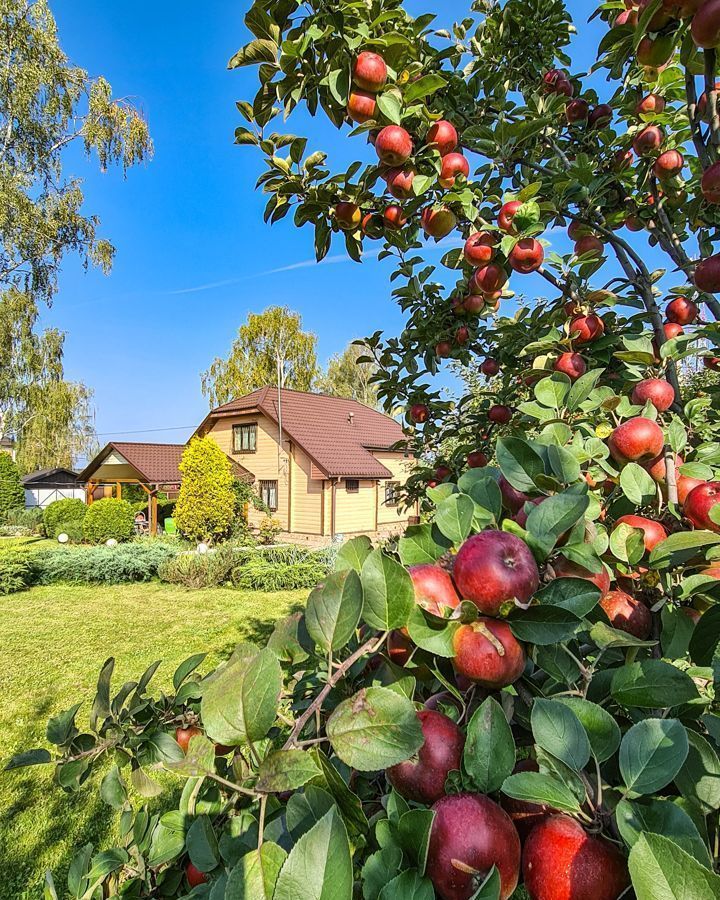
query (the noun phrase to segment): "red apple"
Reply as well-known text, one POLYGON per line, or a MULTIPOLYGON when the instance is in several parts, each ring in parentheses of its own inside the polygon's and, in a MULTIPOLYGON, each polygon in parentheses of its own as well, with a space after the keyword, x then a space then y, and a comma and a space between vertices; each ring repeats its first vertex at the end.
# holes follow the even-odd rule
POLYGON ((529 507, 538 506, 548 498, 545 495, 540 497, 532 498, 528 499, 518 511, 513 518, 515 522, 523 528, 525 528, 527 524, 529 514, 532 510, 527 508, 529 507))
POLYGON ((569 332, 571 337, 576 344, 584 344, 591 343, 599 339, 604 334, 605 328, 603 319, 595 313, 591 313, 587 315, 577 315, 570 321, 569 332))
POLYGON ((439 120, 432 125, 428 131, 426 139, 428 146, 438 150, 442 157, 454 151, 458 143, 458 136, 455 127, 449 122, 445 120, 439 120))
POLYGON ((486 297, 482 294, 471 294, 463 299, 462 304, 464 311, 470 314, 477 314, 483 311, 487 304, 486 297))
POLYGON ((536 562, 527 545, 519 538, 509 533, 493 530, 488 530, 475 535, 464 542, 456 556, 454 568, 454 579, 461 597, 475 603, 484 615, 497 615, 505 601, 516 599, 521 603, 528 603, 539 586, 539 574, 536 562))
POLYGON ((457 175, 462 175, 467 178, 469 174, 469 161, 460 153, 452 152, 443 156, 442 161, 440 174, 438 180, 441 186, 447 189, 453 188, 457 175))
POLYGON ((495 424, 506 425, 512 420, 513 411, 508 405, 496 404, 491 406, 488 412, 488 417, 489 421, 495 424))
MULTIPOLYGON (((674 19, 669 11, 661 6, 650 19, 647 26, 647 30, 655 32, 665 28, 674 19)), ((640 0, 638 7, 639 13, 642 14, 652 0, 640 0)))
POLYGON ((414 196, 412 187, 415 174, 415 170, 411 168, 406 168, 397 167, 389 169, 385 176, 388 190, 391 195, 398 199, 408 199, 414 196))
POLYGON ((664 131, 660 126, 648 125, 633 138, 633 148, 635 153, 639 156, 646 156, 651 154, 658 150, 664 139, 664 131))
POLYGON ((487 294, 501 290, 506 284, 508 280, 508 275, 504 268, 500 265, 496 263, 490 263, 475 270, 470 282, 470 290, 476 292, 487 294))
MULTIPOLYGON (((549 806, 520 800, 500 794, 500 803, 503 809, 507 812, 516 828, 522 845, 524 844, 533 828, 538 824, 552 815, 557 814, 557 810, 549 806)), ((512 774, 526 772, 539 772, 538 763, 531 759, 525 759, 516 763, 512 774)))
POLYGON ((409 661, 413 651, 414 646, 405 629, 397 629, 390 632, 387 643, 389 659, 396 665, 403 666, 409 661))
POLYGON ((663 328, 664 333, 666 340, 670 340, 684 333, 684 329, 676 323, 664 323, 663 328))
POLYGON ((516 681, 523 673, 526 661, 524 649, 514 636, 506 621, 482 617, 470 625, 461 625, 453 638, 453 665, 455 670, 477 684, 490 689, 500 689, 516 681))
POLYGON ((412 154, 413 150, 412 140, 408 132, 402 127, 395 125, 388 125, 381 130, 375 139, 375 148, 381 162, 389 166, 402 166, 412 154))
POLYGON ((703 356, 703 366, 708 369, 714 371, 720 371, 720 357, 716 356, 703 356))
POLYGON ((682 296, 678 296, 671 301, 666 308, 666 317, 669 322, 684 326, 695 322, 699 314, 699 307, 692 301, 682 296))
POLYGON ((488 463, 488 459, 486 454, 480 450, 476 450, 469 453, 467 457, 467 464, 468 468, 484 468, 488 463))
POLYGON ((480 366, 481 373, 488 377, 496 376, 500 371, 500 364, 494 359, 487 357, 480 366))
POLYGON ((456 344, 460 346, 464 346, 469 340, 470 335, 469 330, 466 326, 461 326, 456 329, 455 334, 455 340, 456 344))
POLYGON ((589 115, 589 104, 584 98, 578 98, 570 101, 566 106, 565 111, 567 122, 571 124, 587 120, 589 115))
POLYGON ((634 154, 632 149, 620 149, 613 155, 613 168, 615 172, 620 172, 628 170, 634 161, 634 154))
POLYGON ((554 364, 554 370, 566 374, 573 382, 587 372, 587 364, 581 355, 576 352, 565 352, 560 355, 554 364))
POLYGON ((652 617, 648 608, 642 603, 620 589, 609 592, 605 598, 601 599, 600 605, 608 617, 613 628, 623 631, 645 641, 650 635, 652 627, 652 617))
POLYGON ((650 419, 643 417, 635 417, 623 423, 615 429, 608 439, 608 444, 611 454, 616 461, 622 464, 631 461, 641 461, 651 459, 659 455, 664 445, 664 438, 663 431, 657 423, 650 419))
POLYGON ((432 808, 435 814, 431 829, 427 861, 427 873, 440 900, 468 900, 482 884, 494 865, 498 868, 501 883, 500 900, 507 900, 514 892, 518 882, 521 853, 519 837, 511 819, 499 806, 486 796, 478 794, 463 793, 446 796, 436 802, 432 808))
POLYGON ((604 242, 594 235, 586 235, 578 240, 575 245, 574 250, 575 255, 579 257, 587 254, 591 254, 595 257, 602 257, 605 247, 604 242))
POLYGON ((466 262, 473 266, 482 266, 492 261, 496 252, 495 246, 497 242, 496 236, 488 232, 478 232, 469 236, 465 243, 463 253, 466 262))
POLYGON ((359 123, 364 123, 372 119, 376 118, 376 99, 374 94, 360 89, 351 90, 348 100, 347 111, 349 116, 352 121, 359 123))
POLYGON ((625 25, 629 25, 634 28, 638 23, 638 13, 636 9, 627 9, 620 12, 615 19, 613 23, 613 27, 625 25))
POLYGON ((720 291, 720 253, 701 260, 695 268, 694 277, 694 281, 698 290, 710 293, 715 293, 720 291))
MULTIPOLYGON (((664 484, 666 480, 666 462, 664 453, 661 453, 654 459, 643 464, 643 466, 657 484, 664 484)), ((676 454, 674 463, 676 471, 683 463, 683 458, 676 454)))
POLYGON ((349 231, 354 231, 359 227, 363 217, 361 209, 356 204, 345 201, 341 201, 335 205, 335 218, 338 225, 342 230, 349 231))
POLYGON ((421 215, 421 224, 424 231, 427 236, 438 240, 446 236, 455 228, 457 221, 455 214, 447 207, 441 207, 437 209, 429 206, 423 209, 421 215))
POLYGON ((525 887, 532 900, 617 900, 630 883, 626 860, 613 844, 599 837, 590 836, 576 820, 564 815, 551 816, 534 828, 524 846, 522 862, 525 887))
POLYGON ((361 88, 372 93, 376 93, 384 87, 387 79, 387 65, 381 56, 373 52, 363 51, 357 57, 353 70, 353 81, 361 88))
POLYGON ((658 35, 653 38, 646 36, 641 39, 636 51, 636 57, 639 65, 650 68, 656 69, 660 69, 664 68, 672 57, 674 50, 674 41, 672 35, 658 35))
POLYGON ((191 889, 192 888, 207 883, 208 879, 207 875, 199 870, 190 862, 188 862, 185 867, 185 875, 191 889))
POLYGON ((424 743, 415 756, 408 760, 389 768, 386 773, 390 783, 401 796, 416 802, 431 805, 445 796, 445 781, 452 770, 460 770, 465 740, 463 733, 449 717, 440 712, 425 708, 417 713, 423 733, 424 743))
POLYGON ((370 239, 378 239, 382 236, 383 230, 383 221, 382 216, 373 212, 369 212, 364 215, 361 224, 362 234, 370 239))
POLYGON ((626 515, 619 518, 616 522, 616 527, 622 524, 642 530, 644 538, 644 545, 647 552, 651 552, 656 546, 668 537, 666 530, 661 524, 655 521, 641 516, 633 515, 626 515))
POLYGON ((527 495, 517 490, 501 475, 498 482, 500 488, 503 504, 507 510, 514 514, 518 512, 523 507, 524 503, 530 499, 527 495))
POLYGON ((574 88, 573 85, 569 79, 565 77, 557 80, 555 91, 556 94, 565 96, 569 98, 573 96, 574 92, 574 88))
POLYGON ((591 227, 577 220, 572 220, 569 225, 567 231, 568 237, 574 242, 578 241, 581 238, 593 234, 591 227))
POLYGON ((523 274, 528 274, 538 270, 542 265, 544 258, 544 250, 541 243, 533 238, 523 238, 517 242, 510 253, 508 260, 509 264, 514 271, 523 274))
POLYGON ((666 102, 662 96, 654 93, 650 93, 637 103, 635 111, 638 116, 654 114, 660 114, 665 110, 666 102))
POLYGON ((610 576, 604 565, 599 573, 591 572, 583 567, 568 560, 564 556, 559 556, 552 563, 552 569, 556 578, 572 577, 590 581, 600 589, 602 598, 606 595, 610 589, 610 576))
POLYGON ((522 201, 511 201, 504 204, 501 208, 498 214, 498 225, 503 232, 515 235, 517 232, 513 224, 513 220, 518 210, 522 205, 522 201))
MULTIPOLYGON (((708 112, 708 97, 706 92, 703 92, 699 98, 696 111, 699 118, 708 121, 709 117, 708 112)), ((720 82, 715 82, 715 91, 720 93, 720 82)))
POLYGON ((695 488, 705 483, 704 481, 680 474, 678 474, 677 481, 678 501, 680 505, 684 504, 690 492, 695 488))
POLYGON ((701 184, 701 189, 704 197, 707 202, 713 204, 720 204, 720 162, 715 162, 706 169, 702 177, 701 184))
POLYGON ((684 166, 684 157, 678 150, 667 150, 661 154, 655 161, 653 168, 654 173, 659 180, 666 180, 674 177, 680 174, 684 166))
POLYGON ((595 128, 599 127, 603 128, 611 123, 613 116, 613 108, 608 104, 600 104, 592 110, 589 116, 588 123, 591 128, 595 128))
POLYGON ((543 74, 543 85, 544 89, 547 93, 551 93, 555 92, 558 81, 568 80, 566 73, 561 70, 553 69, 543 74))
POLYGON ((452 470, 447 466, 440 464, 435 470, 435 476, 439 481, 443 481, 452 475, 452 470))
POLYGON ((720 44, 720 0, 706 0, 695 14, 691 26, 691 35, 697 47, 704 49, 710 49, 717 48, 720 44))
POLYGON ((196 726, 191 726, 187 727, 177 727, 175 734, 175 739, 185 754, 188 750, 190 741, 192 737, 203 734, 202 730, 196 726))
POLYGON ((628 216, 625 220, 624 224, 630 231, 634 232, 638 232, 644 229, 644 225, 641 219, 636 216, 628 216))
POLYGON ((684 501, 684 513, 696 528, 720 532, 720 526, 710 518, 709 513, 714 506, 720 502, 720 482, 705 482, 691 490, 684 501))
POLYGON ((673 388, 665 379, 650 378, 642 381, 635 386, 632 393, 632 400, 633 404, 644 406, 649 401, 659 412, 663 412, 669 409, 675 401, 675 393, 673 388))
POLYGON ((383 216, 383 222, 386 227, 393 230, 397 230, 403 227, 407 223, 407 219, 404 214, 402 207, 396 204, 391 204, 384 209, 383 216))
MULTIPOLYGON (((429 564, 419 564, 408 568, 415 592, 415 602, 424 609, 437 616, 443 617, 447 610, 453 609, 459 604, 460 599, 450 576, 446 570, 437 565, 429 564)), ((441 470, 437 469, 436 477, 441 470)))
POLYGON ((436 356, 443 359, 448 358, 451 354, 452 350, 452 346, 450 342, 446 340, 442 340, 436 344, 435 349, 436 356))

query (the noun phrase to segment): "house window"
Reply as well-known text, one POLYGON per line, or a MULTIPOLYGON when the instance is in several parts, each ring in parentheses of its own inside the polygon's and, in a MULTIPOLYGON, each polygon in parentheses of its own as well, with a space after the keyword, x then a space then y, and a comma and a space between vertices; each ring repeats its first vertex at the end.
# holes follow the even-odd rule
POLYGON ((359 492, 360 483, 358 479, 345 479, 346 491, 349 493, 355 493, 359 492))
POLYGON ((264 481, 260 481, 260 497, 263 503, 273 512, 277 511, 278 507, 278 481, 264 481))
POLYGON ((255 453, 257 442, 257 423, 250 424, 233 425, 233 453, 255 453))
POLYGON ((385 506, 394 507, 398 505, 398 494, 400 486, 400 482, 387 482, 385 486, 385 506))

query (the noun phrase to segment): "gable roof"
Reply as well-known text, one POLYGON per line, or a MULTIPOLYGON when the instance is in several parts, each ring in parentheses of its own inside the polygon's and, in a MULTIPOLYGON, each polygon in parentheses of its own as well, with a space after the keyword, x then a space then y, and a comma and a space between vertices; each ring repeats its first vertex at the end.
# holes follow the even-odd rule
POLYGON ((404 440, 403 430, 397 421, 354 400, 284 389, 280 390, 280 403, 277 388, 265 387, 214 409, 200 426, 198 432, 208 423, 217 419, 257 410, 277 424, 281 413, 283 433, 303 449, 317 466, 329 477, 390 478, 392 474, 369 450, 388 450, 404 440))
POLYGON ((78 481, 78 474, 72 470, 64 467, 56 467, 37 470, 22 477, 22 483, 26 485, 50 480, 59 476, 65 476, 64 481, 68 483, 74 481, 78 481))
MULTIPOLYGON (((135 442, 110 442, 95 457, 77 478, 82 481, 88 480, 113 451, 117 453, 130 464, 147 484, 163 484, 180 483, 182 479, 179 466, 186 444, 166 444, 135 442)), ((235 461, 231 459, 234 475, 241 478, 252 478, 249 472, 235 461)))

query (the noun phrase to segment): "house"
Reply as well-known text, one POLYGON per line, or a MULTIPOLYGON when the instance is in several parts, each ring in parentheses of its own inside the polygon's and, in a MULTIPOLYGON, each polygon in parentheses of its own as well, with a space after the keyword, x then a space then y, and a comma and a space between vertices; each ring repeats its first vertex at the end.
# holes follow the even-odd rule
POLYGON ((68 468, 59 467, 39 470, 22 477, 22 481, 25 491, 25 508, 44 508, 54 501, 64 499, 85 499, 85 485, 79 478, 78 474, 68 468))
POLYGON ((0 438, 0 452, 7 452, 15 462, 16 458, 16 443, 14 439, 4 436, 0 438))
MULTIPOLYGON (((398 493, 411 471, 415 461, 405 448, 403 430, 397 421, 356 401, 284 389, 266 387, 211 410, 195 433, 212 437, 223 451, 253 476, 256 491, 290 538, 315 542, 360 534, 388 534, 401 531, 415 511, 399 506, 398 493)), ((250 509, 249 522, 256 526, 264 513, 250 509)))

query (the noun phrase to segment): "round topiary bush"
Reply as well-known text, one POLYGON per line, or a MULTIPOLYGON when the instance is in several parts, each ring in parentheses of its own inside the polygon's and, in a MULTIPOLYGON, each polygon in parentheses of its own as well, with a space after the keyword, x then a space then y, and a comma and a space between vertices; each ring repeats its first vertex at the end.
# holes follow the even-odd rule
POLYGON ((92 543, 103 543, 112 538, 119 541, 127 540, 132 536, 134 523, 134 510, 131 504, 126 501, 112 498, 105 498, 89 506, 83 521, 82 532, 85 540, 92 543))
POLYGON ((48 537, 55 538, 62 532, 68 533, 73 539, 76 534, 78 541, 82 536, 82 524, 89 507, 80 499, 64 499, 53 502, 43 510, 43 523, 48 537))

